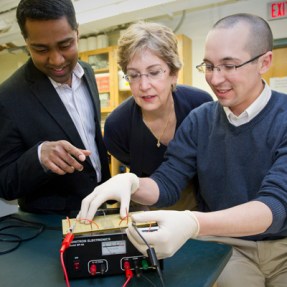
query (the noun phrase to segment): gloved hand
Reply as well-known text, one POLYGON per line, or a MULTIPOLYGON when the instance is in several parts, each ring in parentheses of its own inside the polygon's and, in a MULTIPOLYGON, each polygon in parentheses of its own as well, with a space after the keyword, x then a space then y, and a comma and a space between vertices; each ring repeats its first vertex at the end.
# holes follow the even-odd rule
MULTIPOLYGON (((192 211, 177 211, 159 210, 157 211, 150 211, 138 213, 132 215, 132 222, 139 223, 156 221, 159 228, 157 231, 143 232, 139 229, 142 235, 148 244, 155 249, 158 259, 160 259, 172 256, 188 239, 197 237, 200 228, 199 223, 192 211)), ((126 232, 129 239, 134 246, 143 254, 147 256, 146 250, 149 248, 140 237, 130 222, 130 224, 126 232)))
POLYGON ((116 200, 121 202, 120 209, 120 214, 121 218, 124 218, 129 210, 130 199, 131 195, 139 188, 139 178, 135 174, 131 173, 122 173, 124 174, 119 174, 113 177, 104 183, 96 187, 93 192, 83 199, 81 205, 81 209, 77 217, 78 219, 82 219, 83 223, 86 220, 92 220, 97 210, 102 204, 108 200, 116 200))

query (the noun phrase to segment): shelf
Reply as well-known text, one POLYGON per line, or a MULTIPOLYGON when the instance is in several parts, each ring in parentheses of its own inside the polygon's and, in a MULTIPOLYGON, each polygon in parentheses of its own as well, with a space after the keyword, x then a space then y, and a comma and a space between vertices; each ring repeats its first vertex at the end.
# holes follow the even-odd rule
POLYGON ((109 69, 107 68, 103 68, 99 69, 93 69, 95 74, 106 73, 110 72, 109 71, 109 69))
MULTIPOLYGON (((119 103, 118 79, 117 72, 118 68, 117 67, 116 52, 117 46, 110 46, 110 47, 89 51, 80 53, 79 56, 81 60, 89 63, 92 67, 94 71, 97 82, 98 89, 100 94, 108 94, 109 99, 108 100, 109 103, 101 106, 101 113, 110 113, 119 103)), ((106 104, 107 99, 103 100, 106 104)))
POLYGON ((104 107, 102 108, 101 109, 101 113, 111 113, 113 110, 113 108, 109 107, 104 107))

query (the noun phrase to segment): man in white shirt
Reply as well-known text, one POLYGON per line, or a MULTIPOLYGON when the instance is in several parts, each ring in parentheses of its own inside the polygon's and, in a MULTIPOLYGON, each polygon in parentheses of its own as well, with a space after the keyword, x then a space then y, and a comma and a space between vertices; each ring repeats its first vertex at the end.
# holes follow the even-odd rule
POLYGON ((92 191, 94 187, 110 178, 107 152, 103 143, 100 125, 100 102, 94 72, 88 64, 78 61, 78 25, 76 21, 74 8, 71 0, 58 1, 46 0, 21 0, 17 8, 17 20, 26 43, 31 58, 7 80, 0 87, 0 197, 10 200, 17 198, 21 209, 26 211, 49 213, 53 212, 66 214, 80 208, 81 200, 92 191))

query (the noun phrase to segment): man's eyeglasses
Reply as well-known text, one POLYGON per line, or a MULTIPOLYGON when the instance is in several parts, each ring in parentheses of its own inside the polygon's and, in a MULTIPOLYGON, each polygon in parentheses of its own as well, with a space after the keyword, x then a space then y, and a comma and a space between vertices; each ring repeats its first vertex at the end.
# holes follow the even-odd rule
POLYGON ((229 64, 223 64, 215 66, 211 64, 205 63, 204 62, 199 65, 198 65, 195 67, 199 70, 198 71, 203 73, 208 74, 212 73, 214 70, 215 69, 219 72, 230 73, 243 66, 256 60, 260 57, 264 55, 266 53, 263 53, 239 65, 229 64))
POLYGON ((149 80, 157 80, 162 79, 163 75, 166 71, 167 70, 162 70, 160 67, 159 69, 153 70, 148 71, 147 73, 143 74, 136 72, 131 71, 127 72, 127 74, 123 77, 130 83, 138 83, 140 80, 142 76, 146 76, 149 80))

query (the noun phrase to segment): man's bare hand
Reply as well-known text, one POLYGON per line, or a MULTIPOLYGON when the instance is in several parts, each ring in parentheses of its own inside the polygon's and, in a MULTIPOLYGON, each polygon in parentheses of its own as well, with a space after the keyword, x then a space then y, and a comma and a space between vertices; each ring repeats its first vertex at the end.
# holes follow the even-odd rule
POLYGON ((42 165, 48 170, 60 175, 63 175, 67 173, 73 173, 75 170, 82 171, 84 166, 80 163, 85 161, 87 156, 88 156, 92 153, 90 151, 77 148, 68 142, 69 141, 62 140, 58 141, 51 142, 47 141, 42 144, 41 151, 40 160, 42 165))

